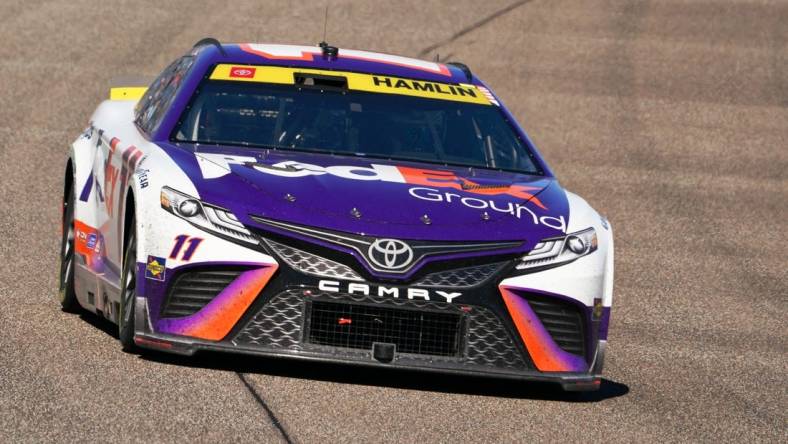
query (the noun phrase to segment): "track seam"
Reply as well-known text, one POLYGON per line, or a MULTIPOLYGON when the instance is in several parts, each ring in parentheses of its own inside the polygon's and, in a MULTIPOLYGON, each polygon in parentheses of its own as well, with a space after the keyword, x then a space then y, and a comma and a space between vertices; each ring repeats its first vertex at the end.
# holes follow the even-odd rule
POLYGON ((533 0, 519 0, 495 12, 472 24, 462 29, 446 39, 438 42, 423 49, 418 53, 418 57, 423 58, 430 52, 452 42, 502 16, 523 5, 532 1, 533 0))
POLYGON ((239 372, 235 372, 235 373, 255 400, 266 412, 271 422, 279 432, 286 443, 291 444, 294 442, 280 421, 258 392, 254 388, 249 381, 245 378, 243 374, 239 372))

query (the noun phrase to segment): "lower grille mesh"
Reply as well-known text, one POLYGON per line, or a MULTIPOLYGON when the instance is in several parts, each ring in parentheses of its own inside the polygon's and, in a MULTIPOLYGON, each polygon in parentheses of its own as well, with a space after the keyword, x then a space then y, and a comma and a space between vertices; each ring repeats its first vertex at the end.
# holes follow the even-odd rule
MULTIPOLYGON (((418 309, 447 312, 459 317, 462 312, 457 305, 427 301, 400 299, 386 299, 359 294, 327 293, 311 292, 307 297, 303 289, 288 289, 273 296, 241 330, 232 341, 233 345, 300 352, 310 350, 320 346, 305 341, 304 324, 304 316, 307 300, 340 304, 371 304, 387 308, 418 309)), ((410 360, 420 356, 432 363, 439 359, 455 362, 459 359, 467 364, 511 370, 521 370, 533 367, 529 361, 525 360, 510 334, 504 327, 500 319, 487 308, 475 306, 463 316, 468 320, 464 344, 461 344, 460 356, 410 355, 410 360)), ((363 356, 370 348, 364 350, 347 348, 343 355, 363 356)), ((334 318, 333 322, 338 323, 338 318, 334 318)))
POLYGON ((375 342, 390 343, 395 344, 397 352, 442 356, 457 356, 459 349, 460 314, 410 310, 377 306, 313 301, 310 319, 309 342, 316 344, 369 350, 375 342))
POLYGON ((167 300, 162 312, 162 317, 167 318, 189 316, 199 311, 243 272, 239 270, 207 270, 205 271, 189 271, 179 274, 170 288, 167 300))

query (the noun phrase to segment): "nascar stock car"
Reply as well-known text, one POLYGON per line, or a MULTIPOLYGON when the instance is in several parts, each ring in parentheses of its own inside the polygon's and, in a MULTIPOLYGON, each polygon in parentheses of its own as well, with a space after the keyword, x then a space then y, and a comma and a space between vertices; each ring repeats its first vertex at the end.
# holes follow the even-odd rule
POLYGON ((148 86, 125 85, 110 89, 110 98, 97 107, 86 130, 72 143, 65 167, 59 300, 66 312, 83 308, 115 322, 124 350, 154 349, 188 355, 208 350, 437 372, 559 382, 566 390, 595 390, 600 384, 612 298, 613 244, 611 225, 582 199, 562 188, 527 136, 494 93, 465 66, 320 45, 228 44, 205 38, 170 65, 148 86))

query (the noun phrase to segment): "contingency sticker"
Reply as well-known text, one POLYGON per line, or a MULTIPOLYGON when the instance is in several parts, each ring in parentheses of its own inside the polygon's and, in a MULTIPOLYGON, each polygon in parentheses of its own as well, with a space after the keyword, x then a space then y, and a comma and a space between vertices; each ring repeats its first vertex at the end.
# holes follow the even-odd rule
POLYGON ((165 277, 166 267, 166 259, 164 258, 149 255, 147 260, 145 276, 146 278, 154 280, 163 281, 165 277))

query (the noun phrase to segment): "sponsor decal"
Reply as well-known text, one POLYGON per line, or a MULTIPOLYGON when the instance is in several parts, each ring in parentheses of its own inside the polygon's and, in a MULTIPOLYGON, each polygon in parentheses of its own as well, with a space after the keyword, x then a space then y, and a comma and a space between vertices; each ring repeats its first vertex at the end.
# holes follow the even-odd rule
POLYGON ((451 204, 459 204, 469 208, 483 210, 489 209, 495 211, 511 215, 519 219, 525 219, 530 221, 537 225, 541 224, 566 233, 566 221, 563 215, 556 217, 544 215, 539 215, 533 210, 524 204, 509 202, 501 202, 489 199, 484 199, 473 197, 464 197, 454 193, 444 192, 438 189, 425 187, 413 187, 408 190, 410 195, 421 200, 446 203, 451 204))
POLYGON ((406 298, 410 300, 419 299, 429 301, 429 300, 451 303, 457 298, 462 296, 462 292, 451 292, 440 290, 432 290, 417 288, 405 288, 393 286, 373 285, 358 282, 342 283, 338 281, 328 280, 320 280, 318 283, 318 289, 322 291, 337 293, 341 292, 349 294, 371 295, 381 297, 406 298))
MULTIPOLYGON (((114 181, 120 178, 119 190, 125 190, 129 181, 132 177, 132 173, 135 171, 137 166, 141 161, 143 157, 143 152, 132 144, 120 151, 121 163, 120 173, 115 175, 114 181)), ((117 202, 107 202, 107 211, 109 216, 112 216, 112 208, 115 207, 120 213, 120 206, 123 200, 119 198, 117 202)), ((114 156, 120 141, 118 138, 113 138, 110 143, 110 149, 114 156)), ((117 225, 117 232, 122 232, 123 217, 115 217, 117 225)), ((113 191, 116 185, 113 183, 113 191)))
POLYGON ((103 273, 105 266, 102 255, 102 236, 98 229, 90 226, 79 220, 74 220, 75 236, 75 252, 83 257, 87 266, 95 273, 103 273))
POLYGON ((92 249, 96 248, 98 236, 94 233, 90 233, 87 237, 87 241, 86 244, 87 248, 92 249))
MULTIPOLYGON (((321 166, 294 161, 285 161, 270 165, 257 163, 253 157, 243 156, 233 156, 221 154, 201 153, 197 156, 207 159, 212 164, 224 167, 223 175, 229 174, 231 164, 241 164, 271 175, 294 178, 327 174, 351 180, 370 181, 379 181, 446 188, 450 188, 467 193, 482 195, 508 195, 522 199, 544 210, 548 209, 532 192, 539 191, 541 187, 518 184, 495 186, 485 186, 459 176, 450 171, 425 169, 390 165, 372 164, 368 167, 354 166, 321 166)), ((215 169, 210 169, 210 165, 202 166, 207 162, 199 162, 205 178, 213 178, 220 177, 215 169)))
MULTIPOLYGON (((112 163, 120 142, 119 138, 113 137, 107 142, 102 137, 104 132, 100 129, 96 147, 100 148, 103 143, 107 148, 106 152, 99 150, 103 158, 103 163, 94 176, 92 171, 83 187, 80 197, 80 201, 88 201, 92 186, 96 188, 98 200, 104 203, 107 215, 111 217, 119 205, 119 199, 116 200, 121 190, 125 190, 128 179, 143 155, 142 151, 131 145, 121 151, 121 162, 120 169, 112 163), (103 181, 100 177, 103 172, 103 181), (120 178, 120 186, 117 185, 120 178)), ((123 218, 117 218, 119 228, 123 218)), ((145 178, 147 184, 147 175, 145 178)))
POLYGON ((416 185, 408 189, 409 195, 417 199, 452 204, 459 204, 472 209, 491 210, 511 215, 519 219, 529 220, 536 224, 542 224, 566 233, 566 222, 563 214, 556 217, 537 214, 530 206, 536 207, 544 211, 550 210, 536 195, 543 187, 520 184, 500 185, 483 185, 458 175, 451 171, 426 169, 391 165, 373 164, 369 166, 322 166, 293 161, 285 161, 270 165, 258 163, 254 157, 206 153, 198 153, 198 159, 204 178, 217 178, 230 173, 230 164, 243 165, 264 173, 281 177, 297 178, 310 176, 329 175, 351 180, 368 181, 378 181, 416 185), (505 195, 521 199, 524 203, 504 202, 472 196, 492 196, 505 195), (444 189, 452 189, 462 193, 444 191, 444 189))
POLYGON ((147 259, 146 269, 145 276, 148 279, 163 281, 165 278, 166 266, 166 259, 159 257, 149 255, 147 259))
POLYGON ((478 97, 479 90, 473 85, 451 85, 434 82, 379 76, 372 75, 371 78, 374 86, 382 90, 392 90, 402 92, 406 90, 410 92, 428 92, 465 97, 478 97))
POLYGON ((136 174, 140 187, 144 189, 145 188, 149 185, 148 176, 149 170, 147 169, 139 169, 136 174))
POLYGON ((112 164, 113 155, 119 142, 118 138, 112 138, 110 141, 108 150, 104 166, 104 178, 103 189, 105 198, 104 201, 106 208, 107 214, 111 217, 113 213, 114 199, 116 187, 120 172, 119 169, 112 164))
POLYGON ((253 67, 235 66, 230 69, 229 77, 235 78, 254 79, 255 75, 256 68, 253 67))

